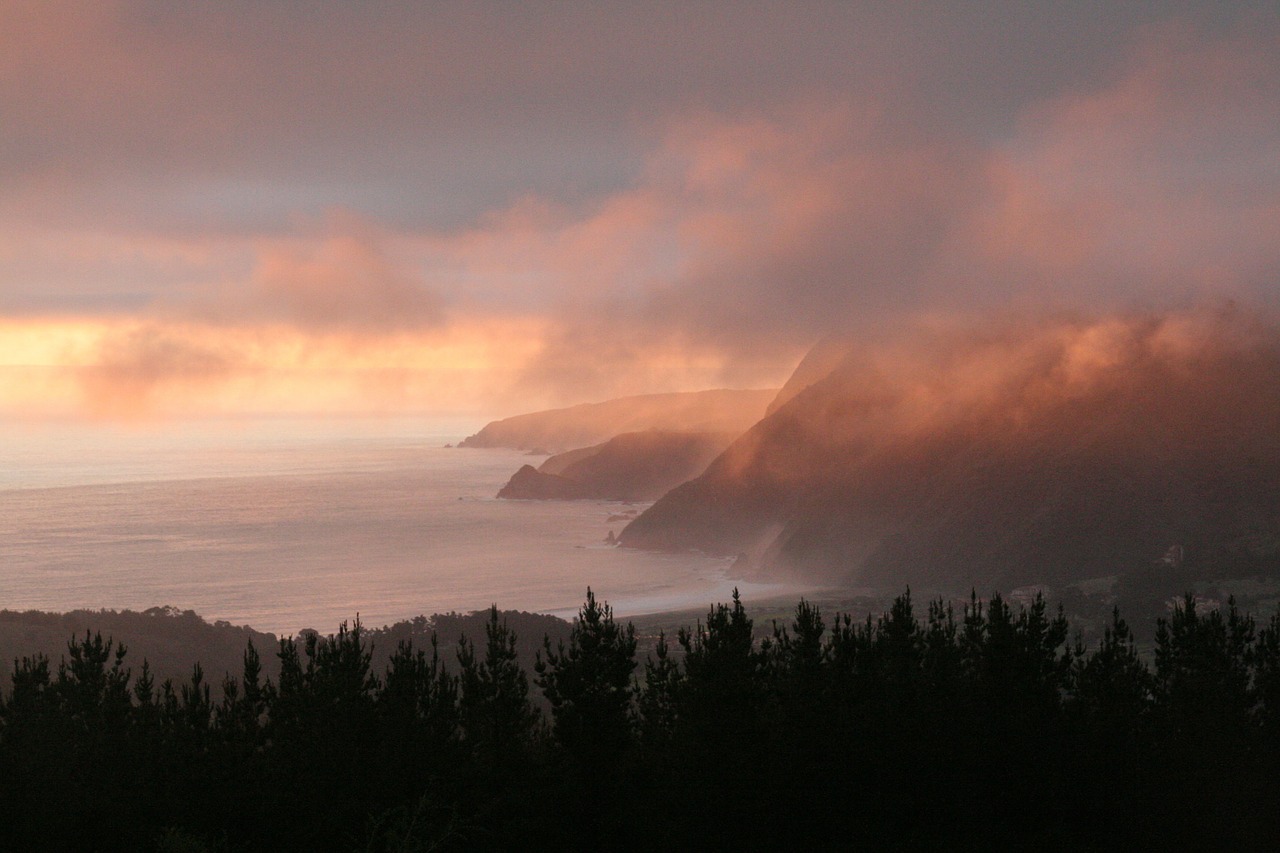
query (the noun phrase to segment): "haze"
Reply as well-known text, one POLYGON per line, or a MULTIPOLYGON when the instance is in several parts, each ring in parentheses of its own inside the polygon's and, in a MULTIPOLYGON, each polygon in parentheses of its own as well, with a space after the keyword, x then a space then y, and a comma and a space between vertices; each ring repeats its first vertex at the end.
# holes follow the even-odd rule
POLYGON ((1258 3, 914 4, 908 9, 844 3, 558 4, 204 4, 3 2, 0 24, 0 415, 132 421, 222 414, 416 412, 482 418, 615 396, 716 387, 778 387, 810 345, 832 330, 875 343, 905 328, 965 322, 994 313, 1015 318, 1239 305, 1268 314, 1280 305, 1280 11, 1258 3))

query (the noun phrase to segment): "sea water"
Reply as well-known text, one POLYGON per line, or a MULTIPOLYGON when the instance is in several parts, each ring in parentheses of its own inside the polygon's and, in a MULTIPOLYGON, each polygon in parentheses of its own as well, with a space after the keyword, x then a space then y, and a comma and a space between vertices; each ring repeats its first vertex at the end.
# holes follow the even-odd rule
POLYGON ((414 419, 213 421, 130 428, 87 424, 0 424, 0 610, 135 609, 167 605, 281 634, 311 628, 331 633, 345 619, 376 627, 421 614, 499 607, 572 616, 589 586, 621 615, 694 607, 727 600, 736 585, 746 596, 787 593, 787 587, 735 582, 726 559, 692 554, 660 554, 606 546, 608 532, 618 532, 644 505, 594 501, 499 501, 493 496, 520 465, 541 461, 517 451, 452 448, 466 428, 414 419))

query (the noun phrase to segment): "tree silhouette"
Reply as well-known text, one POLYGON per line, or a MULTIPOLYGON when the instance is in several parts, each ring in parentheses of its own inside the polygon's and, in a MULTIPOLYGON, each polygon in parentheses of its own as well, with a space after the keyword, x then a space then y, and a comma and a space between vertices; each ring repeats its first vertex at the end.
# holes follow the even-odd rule
POLYGON ((1155 687, 1162 709, 1163 735, 1169 743, 1195 743, 1202 746, 1202 756, 1207 758, 1223 749, 1238 750, 1250 716, 1250 668, 1254 630, 1253 619, 1239 613, 1233 598, 1229 601, 1227 615, 1217 608, 1201 614, 1194 595, 1188 593, 1168 618, 1158 620, 1155 656, 1155 687))
POLYGON ((573 626, 567 647, 562 641, 554 649, 548 637, 535 665, 537 683, 551 705, 554 736, 567 752, 584 768, 600 762, 614 762, 631 741, 633 724, 632 706, 636 643, 634 628, 629 624, 624 628, 615 623, 610 605, 598 603, 589 587, 586 599, 573 626))
POLYGON ((763 713, 768 699, 764 679, 768 657, 754 648, 753 621, 748 617, 735 588, 731 605, 717 604, 707 614, 705 625, 700 622, 692 631, 683 627, 677 636, 684 653, 685 676, 681 683, 676 747, 681 750, 681 763, 690 786, 683 790, 688 821, 710 815, 725 830, 721 840, 725 845, 746 844, 749 840, 751 792, 768 776, 773 759, 766 748, 772 743, 763 713))
POLYGON ((440 657, 437 637, 433 632, 430 639, 431 651, 429 658, 423 649, 414 649, 411 641, 401 641, 389 661, 383 689, 379 698, 379 708, 386 722, 408 742, 418 744, 422 749, 443 748, 455 741, 458 735, 458 678, 446 670, 440 657))
POLYGON ((1083 645, 1078 643, 1074 657, 1072 679, 1072 712, 1082 718, 1076 722, 1103 739, 1106 752, 1116 758, 1116 767, 1123 766, 1144 726, 1151 706, 1153 682, 1149 671, 1140 659, 1131 630, 1115 607, 1110 625, 1105 627, 1103 637, 1093 654, 1087 655, 1083 645))
POLYGON ((494 606, 486 614, 484 643, 460 642, 457 673, 449 671, 433 635, 429 651, 403 641, 387 659, 384 678, 373 674, 373 650, 360 625, 281 641, 279 681, 262 678, 263 663, 250 642, 238 677, 223 676, 218 696, 198 665, 184 681, 157 683, 146 660, 134 673, 120 644, 90 632, 73 638, 56 666, 41 654, 18 658, 0 702, 0 821, 5 849, 488 849, 627 846, 653 850, 701 846, 770 849, 847 841, 899 849, 977 846, 1070 848, 1174 846, 1270 849, 1280 825, 1274 805, 1280 794, 1280 612, 1259 628, 1233 604, 1205 612, 1188 596, 1157 627, 1152 672, 1117 609, 1095 645, 1066 645, 1067 622, 1038 599, 1017 611, 997 595, 985 603, 972 594, 961 618, 941 600, 917 619, 909 590, 878 617, 825 616, 802 599, 790 621, 759 642, 741 599, 714 605, 696 629, 681 629, 676 649, 661 634, 639 684, 634 677, 635 636, 591 592, 563 643, 545 641, 535 669, 550 712, 549 739, 532 704, 511 629, 494 606))
POLYGON ((466 739, 476 754, 488 758, 519 755, 529 743, 538 717, 529 700, 527 675, 519 665, 516 650, 516 636, 500 618, 497 606, 492 605, 489 612, 483 657, 477 657, 475 645, 465 637, 460 639, 457 655, 460 668, 461 699, 459 708, 461 725, 466 739))
POLYGON ((647 657, 644 667, 644 689, 639 693, 638 708, 641 730, 639 735, 651 754, 659 754, 670 747, 678 721, 678 705, 682 682, 681 670, 673 658, 664 633, 660 632, 652 656, 647 657))
POLYGON ((598 603, 590 587, 566 643, 560 640, 554 647, 547 636, 535 663, 536 681, 551 707, 553 735, 567 761, 568 816, 579 828, 575 835, 588 846, 599 849, 613 837, 612 821, 623 795, 620 787, 621 773, 600 773, 602 767, 619 768, 632 743, 635 720, 633 704, 636 640, 633 626, 622 627, 615 622, 610 605, 598 603))

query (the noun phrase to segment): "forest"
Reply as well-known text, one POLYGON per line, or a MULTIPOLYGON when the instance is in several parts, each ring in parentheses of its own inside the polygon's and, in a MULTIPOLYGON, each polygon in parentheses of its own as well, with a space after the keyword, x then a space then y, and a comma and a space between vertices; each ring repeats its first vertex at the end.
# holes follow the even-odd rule
POLYGON ((378 658, 359 622, 327 636, 308 633, 263 650, 248 641, 239 673, 213 681, 198 665, 183 681, 161 680, 117 642, 93 632, 71 638, 58 662, 40 654, 17 659, 0 704, 0 819, 7 850, 299 851, 378 851, 562 849, 778 850, 810 845, 879 849, 1270 849, 1280 822, 1280 613, 1260 622, 1229 604, 1206 610, 1190 594, 1156 623, 1154 648, 1141 650, 1118 610, 1098 642, 1087 646, 1042 598, 1016 608, 998 595, 957 608, 936 600, 919 612, 908 591, 877 618, 824 613, 805 601, 761 639, 737 595, 637 660, 637 634, 589 591, 567 638, 547 639, 530 670, 517 657, 515 631, 493 607, 481 635, 420 643, 405 640, 378 658))

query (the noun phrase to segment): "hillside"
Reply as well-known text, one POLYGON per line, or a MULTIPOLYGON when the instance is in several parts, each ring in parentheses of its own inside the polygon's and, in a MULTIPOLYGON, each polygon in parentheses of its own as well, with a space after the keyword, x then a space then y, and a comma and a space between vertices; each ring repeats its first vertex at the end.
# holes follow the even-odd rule
POLYGON ((732 445, 702 476, 671 491, 621 533, 623 545, 737 554, 766 574, 789 573, 864 584, 1007 587, 1029 583, 1062 583, 1173 562, 1198 566, 1203 576, 1280 574, 1280 334, 1237 317, 1176 316, 1059 324, 937 341, 876 358, 854 353, 825 379, 802 390, 732 445))
POLYGON ((492 422, 462 442, 461 447, 502 447, 553 452, 596 445, 621 434, 651 430, 697 432, 716 432, 740 434, 759 420, 777 393, 777 389, 760 390, 716 390, 635 396, 516 416, 492 422))
MULTIPOLYGON (((88 631, 127 648, 129 665, 136 675, 145 659, 157 684, 171 678, 176 685, 190 682, 193 665, 199 662, 215 696, 220 696, 223 675, 240 676, 247 643, 252 642, 260 655, 264 678, 278 679, 280 666, 277 636, 221 621, 210 623, 191 610, 182 611, 173 607, 153 607, 144 611, 80 610, 64 613, 0 610, 0 662, 10 668, 17 659, 39 655, 48 657, 54 670, 66 656, 69 641, 82 639, 88 631)), ((415 648, 429 649, 431 633, 438 633, 439 649, 446 666, 454 666, 460 636, 483 643, 488 611, 478 611, 466 614, 452 613, 418 617, 378 628, 363 626, 375 670, 383 670, 399 642, 412 642, 415 648)), ((516 636, 516 651, 523 666, 531 668, 546 635, 554 642, 566 638, 569 624, 554 616, 506 610, 500 614, 516 636)), ((7 677, 0 684, 0 696, 6 695, 11 686, 7 677)), ((319 632, 325 635, 337 629, 336 625, 319 632)))
POLYGON ((499 499, 590 499, 628 501, 650 501, 658 498, 674 487, 701 474, 710 462, 730 445, 737 433, 691 433, 650 430, 619 435, 602 444, 551 457, 537 470, 527 465, 521 468, 498 494, 499 499))
MULTIPOLYGON (((102 637, 127 646, 130 663, 137 670, 145 659, 158 684, 168 678, 180 684, 190 680, 194 663, 202 662, 207 681, 217 687, 225 673, 239 675, 247 643, 252 641, 262 658, 265 676, 276 677, 278 641, 275 635, 220 621, 210 624, 192 610, 182 611, 173 607, 154 607, 143 611, 79 610, 66 613, 0 610, 0 660, 7 667, 17 659, 42 654, 48 657, 55 668, 66 655, 68 640, 84 638, 86 632, 101 633, 102 637)), ((8 690, 7 677, 3 687, 8 690)))

